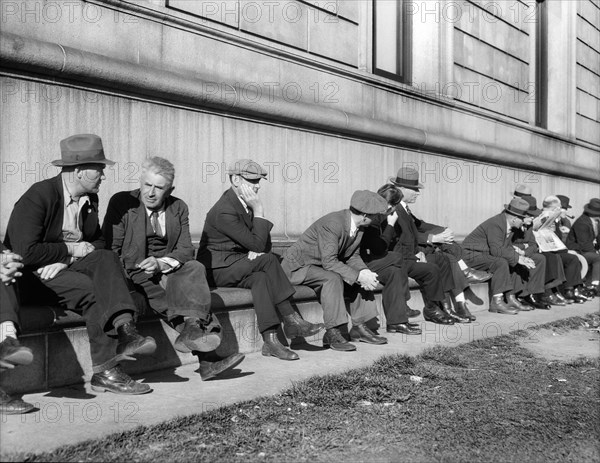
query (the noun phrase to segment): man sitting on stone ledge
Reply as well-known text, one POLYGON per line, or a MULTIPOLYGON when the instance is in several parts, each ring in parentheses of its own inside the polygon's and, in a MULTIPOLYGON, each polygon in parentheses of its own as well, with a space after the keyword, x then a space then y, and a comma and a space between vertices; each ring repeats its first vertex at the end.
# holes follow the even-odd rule
MULTIPOLYGON (((20 345, 17 336, 17 329, 19 325, 19 306, 14 284, 17 278, 22 276, 21 270, 23 266, 20 256, 9 251, 0 243, 0 290, 0 372, 14 368, 18 365, 28 365, 33 361, 33 354, 31 349, 20 345)), ((12 397, 0 388, 0 414, 20 414, 29 412, 35 408, 32 404, 25 402, 21 399, 12 397)))
MULTIPOLYGON (((117 193, 110 200, 103 225, 103 232, 108 248, 113 250, 121 257, 126 271, 136 290, 143 295, 153 310, 166 316, 169 323, 180 333, 174 344, 175 349, 184 353, 194 352, 205 353, 215 351, 222 339, 222 329, 215 316, 210 313, 211 297, 204 266, 194 259, 194 251, 190 235, 188 206, 184 201, 171 195, 174 188, 175 169, 171 162, 161 157, 153 157, 143 162, 139 189, 117 193)), ((210 363, 201 356, 200 373, 202 379, 207 380, 239 364, 245 357, 237 353, 221 360, 210 363)))
POLYGON ((290 337, 305 337, 314 335, 323 329, 323 325, 310 323, 301 318, 293 309, 290 300, 295 291, 282 269, 279 260, 271 251, 271 242, 270 231, 273 225, 265 216, 264 207, 258 192, 260 188, 259 182, 267 177, 266 171, 258 164, 248 159, 243 159, 230 164, 228 171, 231 187, 226 191, 207 214, 198 253, 197 260, 204 264, 209 273, 209 279, 215 286, 249 288, 252 294, 259 330, 263 338, 262 354, 285 360, 295 360, 299 358, 297 354, 281 344, 277 336, 277 329, 280 323, 278 312, 283 317, 285 334, 290 337))
POLYGON ((525 256, 524 251, 515 247, 513 243, 514 234, 522 229, 524 220, 530 207, 528 202, 521 198, 513 198, 500 214, 495 215, 481 224, 466 237, 462 244, 464 260, 470 267, 492 273, 491 290, 492 298, 488 311, 503 314, 516 314, 520 311, 533 310, 528 306, 521 304, 516 297, 518 291, 523 296, 534 294, 543 291, 546 261, 540 254, 535 254, 530 257, 525 256))
POLYGON ((120 394, 143 394, 151 391, 151 386, 133 381, 119 366, 121 360, 134 360, 133 355, 153 353, 157 347, 153 338, 138 335, 133 320, 136 307, 131 297, 117 254, 105 249, 98 219, 98 194, 105 166, 115 163, 105 158, 101 139, 92 133, 70 136, 60 142, 61 158, 51 163, 63 169, 58 176, 35 183, 16 203, 8 223, 5 245, 23 258, 23 284, 28 294, 41 294, 72 310, 81 311, 85 321, 90 344, 93 372, 91 386, 94 391, 108 391, 120 394))
MULTIPOLYGON (((363 235, 363 227, 369 226, 374 215, 384 213, 389 207, 382 197, 371 191, 355 191, 351 198, 349 209, 329 213, 312 224, 284 254, 282 266, 293 284, 304 284, 314 289, 318 294, 323 310, 326 332, 323 338, 323 346, 340 351, 354 351, 357 347, 344 337, 348 320, 344 292, 351 297, 350 313, 353 326, 350 332, 350 339, 375 344, 386 344, 387 339, 374 333, 366 324, 379 315, 373 296, 369 293, 379 285, 378 274, 370 270, 360 256, 360 246, 363 235)), ((395 284, 402 278, 406 279, 404 272, 396 270, 393 265, 382 273, 381 283, 390 283, 388 289, 391 293, 385 298, 389 303, 387 309, 403 311, 398 317, 398 323, 407 322, 406 306, 391 303, 391 299, 405 298, 406 287, 395 284)))

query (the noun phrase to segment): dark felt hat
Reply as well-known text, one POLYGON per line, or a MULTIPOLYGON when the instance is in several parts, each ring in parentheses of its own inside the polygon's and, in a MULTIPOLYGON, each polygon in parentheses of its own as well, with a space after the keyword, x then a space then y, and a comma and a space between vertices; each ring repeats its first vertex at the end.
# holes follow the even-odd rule
POLYGON ((530 205, 527 201, 521 198, 513 198, 508 205, 505 205, 505 212, 514 215, 518 217, 523 218, 527 215, 530 205))
POLYGON ((382 197, 376 193, 368 190, 358 190, 353 193, 350 204, 352 208, 364 214, 381 214, 386 212, 388 208, 387 201, 382 197))
POLYGON ((263 169, 261 165, 249 159, 240 159, 229 164, 227 171, 227 174, 232 175, 239 175, 249 180, 263 179, 267 177, 267 172, 263 169))
POLYGON ((527 215, 533 216, 535 217, 539 216, 542 212, 537 206, 537 201, 535 197, 531 196, 525 196, 521 199, 523 199, 529 204, 529 208, 527 211, 527 215))
POLYGON ((76 134, 60 141, 61 159, 52 161, 52 164, 59 167, 74 166, 85 164, 97 164, 112 165, 116 163, 105 158, 101 137, 93 134, 76 134))
POLYGON ((412 189, 416 188, 419 189, 425 187, 419 183, 419 174, 417 170, 411 167, 403 167, 398 170, 396 178, 390 176, 389 180, 391 183, 398 187, 412 188, 412 189))
POLYGON ((569 204, 570 202, 570 198, 566 196, 562 195, 556 195, 556 197, 560 200, 561 204, 561 208, 566 209, 572 208, 573 207, 569 204))
POLYGON ((589 203, 584 206, 584 210, 588 215, 596 217, 600 216, 600 199, 598 198, 594 198, 590 199, 589 203))

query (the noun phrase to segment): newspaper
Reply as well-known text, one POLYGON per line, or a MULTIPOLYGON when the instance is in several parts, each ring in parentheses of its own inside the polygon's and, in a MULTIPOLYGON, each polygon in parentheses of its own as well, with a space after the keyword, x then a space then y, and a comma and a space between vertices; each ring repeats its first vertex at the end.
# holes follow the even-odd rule
POLYGON ((541 252, 550 252, 563 250, 567 249, 564 243, 560 239, 554 232, 554 231, 547 228, 543 228, 533 232, 534 236, 541 252))
POLYGON ((561 214, 561 210, 559 209, 553 211, 544 211, 537 217, 533 221, 533 230, 536 231, 549 228, 554 226, 556 219, 558 219, 561 214))

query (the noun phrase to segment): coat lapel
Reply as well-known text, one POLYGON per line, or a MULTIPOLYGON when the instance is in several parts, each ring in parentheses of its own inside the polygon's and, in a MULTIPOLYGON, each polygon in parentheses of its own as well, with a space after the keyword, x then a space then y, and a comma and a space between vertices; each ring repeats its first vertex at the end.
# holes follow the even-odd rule
POLYGON ((249 229, 252 230, 253 226, 252 219, 250 215, 244 208, 240 200, 231 187, 226 193, 227 197, 235 210, 242 218, 249 229))

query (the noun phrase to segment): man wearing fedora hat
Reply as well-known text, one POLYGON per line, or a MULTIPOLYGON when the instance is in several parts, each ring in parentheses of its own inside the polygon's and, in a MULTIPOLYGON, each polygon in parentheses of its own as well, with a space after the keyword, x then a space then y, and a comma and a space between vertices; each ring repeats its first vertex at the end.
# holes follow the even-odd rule
POLYGON ((357 347, 345 338, 348 319, 344 296, 344 292, 351 298, 350 313, 353 326, 350 332, 350 339, 375 344, 386 344, 387 339, 374 333, 367 325, 369 321, 376 318, 378 314, 372 292, 381 281, 389 295, 383 296, 386 300, 386 313, 401 310, 393 316, 399 320, 395 323, 407 323, 408 317, 401 304, 395 303, 405 297, 406 288, 402 288, 403 273, 397 272, 392 266, 378 274, 370 270, 360 256, 360 246, 363 235, 363 227, 368 226, 375 214, 381 214, 387 210, 387 203, 376 193, 364 189, 353 193, 350 203, 350 208, 325 215, 312 224, 291 247, 285 251, 282 265, 292 284, 304 284, 314 289, 319 296, 323 310, 326 332, 323 338, 323 346, 340 351, 354 351, 357 347))
POLYGON ((69 309, 81 311, 87 327, 93 368, 92 388, 97 391, 108 391, 121 394, 140 394, 151 392, 149 385, 133 381, 119 366, 121 360, 134 360, 133 354, 151 354, 157 348, 153 338, 139 335, 133 322, 136 307, 130 294, 117 254, 104 248, 104 242, 98 220, 98 194, 105 166, 115 164, 105 158, 101 138, 91 134, 79 134, 60 141, 61 159, 52 162, 62 170, 58 176, 35 183, 16 203, 8 223, 5 244, 23 258, 23 280, 27 279, 28 294, 42 294, 69 309))
POLYGON ((599 252, 600 246, 600 198, 592 198, 584 207, 584 211, 582 215, 575 220, 567 238, 567 247, 572 250, 576 251, 582 255, 588 263, 590 268, 587 279, 588 283, 587 289, 589 295, 594 297, 600 295, 600 256, 599 252))
POLYGON ((121 257, 124 267, 136 290, 143 295, 151 308, 167 318, 169 324, 180 333, 174 343, 175 349, 184 353, 197 352, 201 355, 200 374, 202 380, 207 380, 239 364, 245 357, 238 353, 216 362, 208 362, 204 353, 213 352, 222 341, 222 329, 217 319, 210 311, 211 297, 204 266, 194 258, 194 251, 190 234, 188 205, 180 199, 171 194, 174 189, 175 167, 166 159, 156 156, 143 161, 139 188, 132 191, 119 192, 110 199, 102 228, 108 250, 112 249, 121 257))
POLYGON ((489 311, 504 314, 516 314, 521 310, 532 310, 519 302, 516 297, 516 292, 521 292, 523 296, 543 291, 545 268, 545 260, 526 256, 523 250, 515 247, 513 240, 515 232, 521 229, 530 207, 529 203, 521 198, 513 198, 500 214, 492 217, 481 224, 465 238, 462 244, 464 260, 472 267, 492 273, 491 284, 492 299, 490 303, 489 311), (521 278, 525 275, 526 281, 521 278))
POLYGON ((258 328, 263 338, 262 354, 285 360, 295 360, 299 358, 297 354, 281 344, 276 333, 280 323, 278 313, 283 317, 283 331, 289 338, 313 336, 323 329, 323 324, 313 324, 306 321, 293 309, 290 300, 295 291, 282 269, 279 260, 271 251, 271 242, 270 231, 274 224, 266 219, 263 203, 259 195, 260 181, 267 177, 267 172, 257 163, 249 159, 241 159, 230 164, 227 171, 231 186, 207 213, 197 258, 207 268, 209 281, 216 286, 249 288, 252 292, 253 300, 258 322, 258 328))
MULTIPOLYGON (((392 244, 395 250, 402 252, 409 266, 408 271, 410 276, 420 281, 422 277, 416 276, 416 270, 423 267, 422 262, 437 266, 439 270, 441 289, 444 294, 443 300, 438 302, 447 318, 459 322, 469 322, 476 319, 469 311, 464 291, 470 290, 470 283, 487 281, 491 278, 490 274, 468 267, 462 258, 462 249, 454 240, 454 233, 451 229, 426 222, 416 217, 410 209, 409 204, 414 204, 419 196, 423 185, 419 183, 419 172, 411 167, 403 167, 398 170, 396 177, 392 177, 388 180, 400 193, 402 197, 396 208, 397 220, 394 226, 396 238, 392 244), (451 301, 453 297, 455 302, 455 310, 452 309, 451 301)), ((425 318, 437 323, 444 323, 444 319, 440 319, 435 303, 436 299, 430 299, 427 293, 426 285, 423 283, 426 299, 429 309, 425 310, 425 318)))

